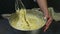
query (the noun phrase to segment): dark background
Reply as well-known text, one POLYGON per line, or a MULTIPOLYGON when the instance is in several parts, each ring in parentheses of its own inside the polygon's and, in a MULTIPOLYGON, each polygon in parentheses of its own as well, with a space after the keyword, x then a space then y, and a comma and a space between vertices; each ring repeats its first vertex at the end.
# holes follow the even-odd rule
MULTIPOLYGON (((14 7, 15 0, 0 0, 0 13, 10 13, 15 12, 14 7)), ((49 7, 53 7, 54 9, 59 10, 55 12, 57 12, 60 11, 60 0, 48 0, 48 5, 49 7)), ((35 6, 36 8, 36 3, 31 0, 22 0, 24 4, 26 7, 26 8, 30 8, 35 6)))

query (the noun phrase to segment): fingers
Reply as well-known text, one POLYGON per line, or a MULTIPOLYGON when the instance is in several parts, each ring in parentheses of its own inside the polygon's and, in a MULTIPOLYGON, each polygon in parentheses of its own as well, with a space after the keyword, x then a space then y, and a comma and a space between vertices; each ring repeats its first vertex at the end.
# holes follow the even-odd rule
POLYGON ((46 26, 50 25, 52 22, 52 18, 49 18, 46 24, 46 26))
POLYGON ((46 32, 46 31, 49 27, 50 26, 45 26, 44 28, 44 32, 46 32))
POLYGON ((46 31, 49 27, 52 22, 52 18, 49 18, 47 22, 45 27, 44 32, 46 32, 46 31))

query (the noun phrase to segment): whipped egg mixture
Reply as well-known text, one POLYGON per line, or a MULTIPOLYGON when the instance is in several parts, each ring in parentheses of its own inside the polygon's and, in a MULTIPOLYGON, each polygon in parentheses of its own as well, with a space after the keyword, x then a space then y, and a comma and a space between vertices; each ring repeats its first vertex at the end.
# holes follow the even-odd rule
POLYGON ((17 12, 16 15, 10 18, 13 18, 13 19, 11 19, 11 23, 10 23, 12 27, 14 27, 15 29, 18 29, 18 30, 29 31, 29 30, 37 30, 37 29, 40 29, 41 27, 45 25, 45 21, 39 17, 35 15, 31 14, 28 13, 28 14, 26 14, 26 10, 23 9, 20 10, 19 11, 17 10, 17 12), (14 17, 14 18, 13 18, 14 17), (14 20, 13 20, 14 19, 14 20))

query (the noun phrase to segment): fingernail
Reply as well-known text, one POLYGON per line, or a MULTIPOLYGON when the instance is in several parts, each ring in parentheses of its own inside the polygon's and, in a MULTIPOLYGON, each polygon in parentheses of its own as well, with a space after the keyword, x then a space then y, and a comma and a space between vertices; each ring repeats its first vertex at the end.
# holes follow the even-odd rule
POLYGON ((44 19, 47 19, 45 16, 44 19))

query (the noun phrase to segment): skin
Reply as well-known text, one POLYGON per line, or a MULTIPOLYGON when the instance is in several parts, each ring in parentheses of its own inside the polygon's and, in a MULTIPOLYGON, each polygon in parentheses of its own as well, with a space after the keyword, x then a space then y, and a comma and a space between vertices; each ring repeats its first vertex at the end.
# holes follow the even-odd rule
POLYGON ((47 5, 47 0, 37 0, 37 2, 40 8, 43 12, 45 17, 43 18, 47 19, 47 22, 44 28, 44 32, 46 32, 46 31, 49 27, 52 22, 52 18, 50 14, 49 13, 47 5))

